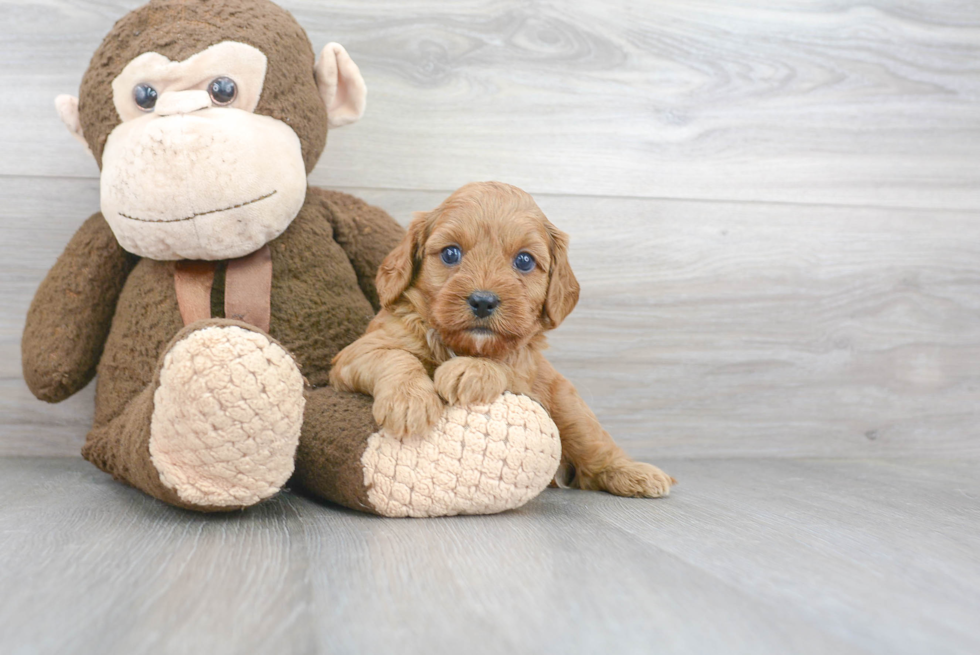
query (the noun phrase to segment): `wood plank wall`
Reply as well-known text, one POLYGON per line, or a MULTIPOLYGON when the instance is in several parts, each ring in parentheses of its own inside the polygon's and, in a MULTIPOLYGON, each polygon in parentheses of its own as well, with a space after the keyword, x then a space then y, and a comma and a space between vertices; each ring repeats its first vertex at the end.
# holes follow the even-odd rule
MULTIPOLYGON (((980 9, 970 0, 655 1, 282 0, 308 31, 317 49, 332 39, 345 44, 369 82, 368 114, 360 124, 331 133, 328 148, 310 181, 360 195, 406 222, 412 210, 431 208, 456 186, 480 178, 505 180, 532 192, 551 219, 572 235, 572 262, 583 286, 582 303, 553 337, 552 361, 575 382, 614 436, 640 456, 980 457, 980 9)), ((91 53, 115 20, 140 1, 13 0, 0 6, 0 454, 75 455, 91 418, 92 388, 57 407, 35 401, 20 378, 19 335, 32 293, 78 224, 98 208, 98 169, 59 123, 51 100, 59 93, 75 93, 91 53)))

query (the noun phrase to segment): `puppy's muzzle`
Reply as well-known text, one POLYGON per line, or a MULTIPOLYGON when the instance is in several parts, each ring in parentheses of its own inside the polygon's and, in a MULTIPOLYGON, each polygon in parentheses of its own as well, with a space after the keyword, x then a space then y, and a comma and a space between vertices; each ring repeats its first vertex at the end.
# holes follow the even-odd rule
POLYGON ((500 303, 499 297, 494 293, 486 291, 475 291, 468 297, 467 301, 474 315, 479 318, 487 318, 493 313, 500 303))

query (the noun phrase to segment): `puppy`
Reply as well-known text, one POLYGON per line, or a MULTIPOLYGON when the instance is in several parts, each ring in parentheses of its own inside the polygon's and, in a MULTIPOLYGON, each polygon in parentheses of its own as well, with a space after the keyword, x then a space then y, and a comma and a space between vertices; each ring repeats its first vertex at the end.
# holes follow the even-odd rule
POLYGON ((549 222, 529 194, 511 185, 492 182, 468 184, 457 191, 433 211, 416 213, 402 242, 386 257, 377 274, 376 284, 382 307, 365 334, 334 357, 330 380, 334 388, 373 395, 375 420, 391 435, 425 434, 442 416, 445 404, 489 403, 506 390, 532 397, 545 407, 558 427, 562 444, 562 482, 575 488, 606 491, 623 496, 657 497, 667 495, 674 480, 653 465, 632 461, 603 428, 570 382, 557 373, 541 353, 546 347, 545 332, 558 326, 576 305, 580 288, 567 260, 568 237, 549 222))

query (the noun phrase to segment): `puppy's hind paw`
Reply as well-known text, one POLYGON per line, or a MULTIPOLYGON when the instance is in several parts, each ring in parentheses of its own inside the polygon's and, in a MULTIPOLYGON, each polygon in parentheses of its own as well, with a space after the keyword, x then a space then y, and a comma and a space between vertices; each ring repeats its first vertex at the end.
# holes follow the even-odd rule
POLYGON ((618 496, 656 498, 669 495, 672 484, 676 484, 676 480, 653 465, 641 462, 628 461, 611 465, 595 474, 589 484, 589 488, 606 491, 618 496))

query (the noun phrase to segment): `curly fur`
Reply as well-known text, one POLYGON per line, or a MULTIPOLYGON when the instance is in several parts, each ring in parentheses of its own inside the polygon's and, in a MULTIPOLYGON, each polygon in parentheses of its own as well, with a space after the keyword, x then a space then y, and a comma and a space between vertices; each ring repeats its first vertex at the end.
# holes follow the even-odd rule
POLYGON ((576 305, 580 288, 568 262, 568 237, 549 222, 528 193, 507 184, 489 182, 464 185, 433 211, 417 213, 401 243, 386 258, 379 269, 376 282, 382 308, 363 336, 336 356, 329 380, 339 390, 357 391, 374 396, 374 417, 391 434, 406 436, 426 433, 441 417, 446 406, 489 402, 505 391, 528 395, 545 406, 560 430, 563 462, 572 487, 608 491, 617 495, 654 497, 667 495, 674 480, 652 465, 633 461, 617 446, 569 381, 556 372, 541 353, 546 347, 545 332, 558 326, 576 305), (475 290, 495 293, 500 303, 490 316, 478 318, 466 301, 475 290), (513 266, 515 255, 526 251, 537 261, 534 270, 524 273, 513 266), (458 265, 446 266, 440 255, 447 246, 458 246, 464 255, 458 265))

